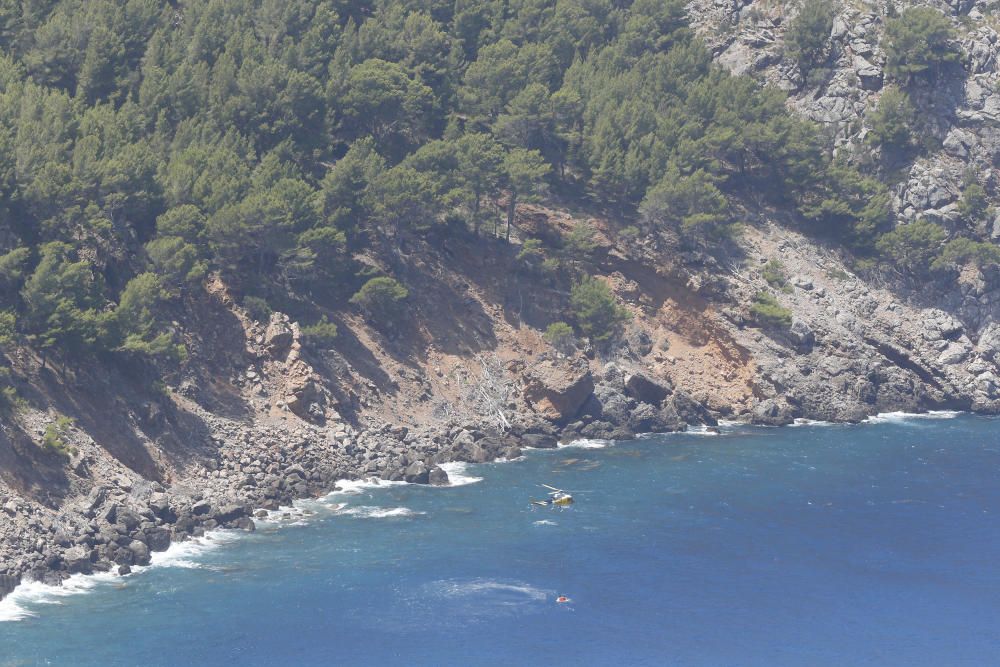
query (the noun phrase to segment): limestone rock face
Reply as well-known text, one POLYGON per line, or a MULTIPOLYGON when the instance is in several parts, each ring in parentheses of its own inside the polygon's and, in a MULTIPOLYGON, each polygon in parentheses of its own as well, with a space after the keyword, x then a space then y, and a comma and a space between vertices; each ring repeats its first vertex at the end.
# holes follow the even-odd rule
POLYGON ((585 363, 560 363, 553 361, 545 361, 535 366, 525 377, 524 398, 538 414, 553 422, 564 423, 573 418, 578 413, 594 391, 594 382, 590 371, 585 363))
POLYGON ((991 323, 981 332, 977 346, 980 355, 985 359, 992 362, 997 361, 1000 354, 1000 324, 995 323, 991 323))

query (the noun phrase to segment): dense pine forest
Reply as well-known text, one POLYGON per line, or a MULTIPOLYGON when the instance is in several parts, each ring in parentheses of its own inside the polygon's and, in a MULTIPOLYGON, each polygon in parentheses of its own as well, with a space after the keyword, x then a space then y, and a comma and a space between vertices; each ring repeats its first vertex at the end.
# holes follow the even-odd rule
MULTIPOLYGON (((943 230, 928 222, 895 232, 885 178, 869 158, 834 153, 819 127, 787 112, 784 93, 724 72, 688 26, 681 0, 377 0, 370 2, 295 0, 87 0, 8 0, 0 4, 0 340, 7 347, 27 344, 55 364, 85 353, 177 364, 186 354, 177 327, 204 280, 218 275, 252 314, 263 319, 272 307, 306 313, 304 333, 321 339, 337 335, 323 309, 359 307, 376 319, 389 320, 408 286, 357 258, 365 254, 391 255, 404 238, 434 244, 458 234, 501 245, 517 227, 517 205, 550 195, 606 210, 620 222, 623 237, 658 236, 679 250, 709 248, 738 233, 742 206, 782 207, 808 233, 841 242, 866 262, 882 253, 917 271, 948 268, 958 260, 996 261, 996 247, 964 238, 944 244, 943 230)), ((881 116, 876 141, 899 143, 913 109, 902 90, 952 64, 958 56, 947 29, 920 9, 896 17, 890 56, 899 88, 881 116)), ((578 311, 577 331, 598 341, 611 333, 619 314, 577 264, 548 261, 537 270, 576 272, 578 311)), ((790 50, 806 74, 821 58, 832 15, 813 2, 794 27, 790 50)), ((538 240, 526 240, 521 257, 542 256, 538 240)), ((576 238, 567 247, 587 252, 587 238, 576 238)), ((972 191, 965 206, 983 208, 972 191)), ((549 336, 570 332, 557 322, 549 336)))

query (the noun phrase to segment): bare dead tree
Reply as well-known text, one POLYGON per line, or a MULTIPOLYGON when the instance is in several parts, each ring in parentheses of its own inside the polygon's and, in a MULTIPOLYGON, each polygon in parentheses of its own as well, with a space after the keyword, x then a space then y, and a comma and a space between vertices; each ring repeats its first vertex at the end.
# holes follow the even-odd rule
POLYGON ((481 354, 476 356, 481 368, 480 374, 473 386, 470 397, 477 413, 483 418, 487 426, 493 427, 500 432, 504 432, 510 429, 511 425, 506 413, 508 404, 514 392, 514 383, 507 375, 505 367, 496 354, 481 354))

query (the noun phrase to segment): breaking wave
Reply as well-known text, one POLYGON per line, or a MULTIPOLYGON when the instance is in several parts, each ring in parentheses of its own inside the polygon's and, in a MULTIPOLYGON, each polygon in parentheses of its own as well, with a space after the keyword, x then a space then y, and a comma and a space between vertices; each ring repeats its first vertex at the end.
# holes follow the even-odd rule
POLYGON ((340 513, 361 518, 394 518, 411 517, 425 514, 425 512, 415 511, 405 507, 398 507, 388 508, 373 506, 360 506, 346 508, 340 513))
POLYGON ((481 482, 483 478, 465 474, 469 464, 462 462, 439 463, 439 467, 445 471, 448 475, 450 486, 461 486, 481 482))
POLYGON ((901 423, 912 420, 943 419, 949 419, 957 417, 963 413, 961 411, 943 410, 937 410, 924 413, 890 412, 882 413, 869 417, 862 422, 872 424, 891 423, 901 423))
POLYGON ((90 575, 77 574, 71 576, 58 586, 31 581, 20 584, 16 589, 0 602, 0 622, 18 621, 38 615, 31 607, 35 605, 50 605, 63 604, 62 599, 85 593, 102 584, 114 583, 121 580, 121 576, 110 572, 90 575))
POLYGON ((612 441, 601 439, 589 439, 585 438, 576 440, 563 444, 559 444, 557 448, 562 449, 575 448, 582 449, 598 449, 605 448, 612 444, 612 441))

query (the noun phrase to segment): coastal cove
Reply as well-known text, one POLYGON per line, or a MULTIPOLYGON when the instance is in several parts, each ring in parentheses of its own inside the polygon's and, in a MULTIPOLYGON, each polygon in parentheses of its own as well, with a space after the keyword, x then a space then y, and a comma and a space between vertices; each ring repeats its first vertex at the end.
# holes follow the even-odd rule
POLYGON ((619 442, 583 441, 554 450, 528 450, 516 462, 447 466, 453 488, 395 483, 341 485, 341 491, 258 521, 257 532, 218 531, 154 555, 153 565, 128 576, 73 577, 61 590, 28 583, 0 603, 0 664, 150 665, 517 664, 843 665, 987 665, 1000 649, 1000 632, 995 628, 1000 588, 994 565, 1000 555, 1000 531, 993 518, 1000 509, 1000 436, 994 419, 948 414, 915 416, 881 415, 862 425, 803 425, 781 429, 727 424, 716 437, 707 433, 666 434, 619 442), (528 500, 543 495, 543 482, 574 491, 578 502, 568 510, 531 509, 528 500))

